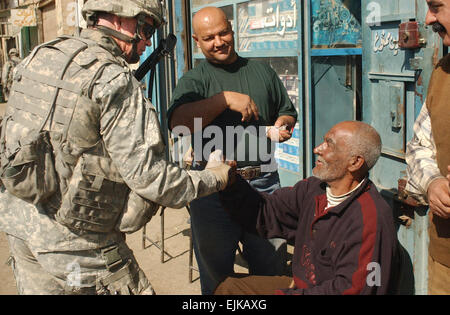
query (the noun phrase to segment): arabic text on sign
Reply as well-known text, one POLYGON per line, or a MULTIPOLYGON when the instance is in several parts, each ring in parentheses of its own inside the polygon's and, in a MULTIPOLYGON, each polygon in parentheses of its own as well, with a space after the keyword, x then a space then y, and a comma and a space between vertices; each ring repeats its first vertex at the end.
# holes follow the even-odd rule
POLYGON ((249 23, 249 27, 251 30, 267 28, 272 28, 274 27, 278 29, 281 27, 282 28, 276 32, 281 36, 285 36, 284 35, 286 28, 296 28, 297 12, 296 2, 291 0, 291 5, 293 8, 293 16, 284 14, 280 14, 280 8, 278 4, 277 5, 274 14, 274 8, 272 7, 268 8, 266 11, 267 16, 254 20, 249 23))
POLYGON ((385 47, 389 47, 390 50, 393 50, 395 57, 398 53, 399 48, 398 41, 398 37, 396 40, 394 37, 390 32, 386 35, 386 33, 383 29, 380 36, 379 32, 376 32, 373 46, 373 50, 375 53, 383 51, 385 47))

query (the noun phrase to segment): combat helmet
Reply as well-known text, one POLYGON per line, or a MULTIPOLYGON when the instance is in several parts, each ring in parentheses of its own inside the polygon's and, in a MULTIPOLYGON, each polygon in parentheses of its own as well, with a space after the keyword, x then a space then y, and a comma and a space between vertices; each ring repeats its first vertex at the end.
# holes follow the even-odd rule
POLYGON ((9 56, 15 55, 13 56, 18 56, 18 52, 16 48, 11 48, 8 53, 9 56))
POLYGON ((161 0, 119 0, 88 0, 83 6, 82 11, 82 15, 89 25, 93 23, 93 17, 95 20, 95 12, 102 12, 114 14, 118 16, 132 18, 141 15, 146 15, 151 17, 154 21, 156 27, 158 27, 165 23, 164 16, 164 9, 161 0))

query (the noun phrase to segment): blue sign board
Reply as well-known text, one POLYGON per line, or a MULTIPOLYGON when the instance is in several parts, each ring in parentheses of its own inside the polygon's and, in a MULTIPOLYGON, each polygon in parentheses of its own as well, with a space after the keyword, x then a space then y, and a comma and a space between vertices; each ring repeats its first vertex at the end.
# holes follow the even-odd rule
POLYGON ((360 1, 337 0, 313 0, 311 6, 312 48, 319 48, 354 47, 361 47, 362 41, 362 33, 361 24, 359 20, 361 12, 361 5, 360 1))

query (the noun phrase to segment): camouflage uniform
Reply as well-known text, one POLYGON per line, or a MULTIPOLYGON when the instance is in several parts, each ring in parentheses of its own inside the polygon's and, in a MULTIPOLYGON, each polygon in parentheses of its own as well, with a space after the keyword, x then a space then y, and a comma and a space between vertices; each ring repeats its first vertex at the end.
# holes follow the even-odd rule
POLYGON ((5 100, 8 98, 13 80, 13 71, 17 64, 21 62, 21 60, 18 56, 17 50, 13 48, 9 52, 9 59, 5 64, 3 67, 2 72, 2 84, 3 92, 5 100))
MULTIPOLYGON (((125 234, 117 227, 99 233, 84 228, 80 219, 72 225, 59 214, 65 203, 65 196, 70 193, 72 182, 77 179, 88 146, 100 151, 111 160, 119 181, 123 181, 134 196, 141 196, 155 204, 176 208, 183 207, 193 199, 218 191, 223 185, 214 173, 209 171, 186 171, 164 160, 165 150, 155 109, 144 97, 139 83, 135 79, 118 46, 112 38, 97 30, 89 29, 81 31, 81 39, 88 39, 88 48, 78 53, 68 67, 63 80, 53 80, 55 73, 61 73, 63 55, 69 55, 80 47, 80 41, 74 38, 61 38, 53 43, 36 50, 20 64, 14 78, 14 82, 5 117, 6 122, 6 143, 15 143, 41 124, 41 112, 48 112, 49 100, 55 89, 51 85, 60 85, 61 89, 55 102, 55 109, 45 125, 45 130, 50 130, 50 140, 54 147, 55 166, 59 181, 59 192, 51 197, 48 202, 32 204, 15 197, 5 190, 0 195, 0 230, 7 233, 11 248, 12 264, 19 292, 25 294, 138 294, 153 293, 151 285, 137 264, 132 252, 125 243, 125 234), (95 108, 88 108, 75 99, 78 94, 68 91, 75 86, 81 86, 95 108), (97 134, 77 138, 77 134, 86 134, 86 130, 96 129, 97 134), (22 102, 34 103, 33 110, 20 108, 22 102), (77 110, 72 112, 66 107, 75 101, 77 110), (48 80, 48 86, 36 83, 39 78, 48 80), (61 134, 67 133, 67 141, 61 146, 61 134), (71 122, 67 132, 67 116, 71 122), (21 69, 26 67, 33 75, 21 69)), ((118 189, 115 193, 121 197, 125 190, 118 189)), ((96 185, 97 177, 91 184, 96 185)), ((85 211, 88 207, 79 206, 85 211)))

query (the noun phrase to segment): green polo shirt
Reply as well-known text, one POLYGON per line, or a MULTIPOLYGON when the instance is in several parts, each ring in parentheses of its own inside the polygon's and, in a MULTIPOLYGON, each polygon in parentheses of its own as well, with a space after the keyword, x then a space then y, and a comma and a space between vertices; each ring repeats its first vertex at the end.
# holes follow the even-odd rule
POLYGON ((280 115, 288 115, 297 118, 297 112, 292 103, 283 84, 274 70, 268 64, 239 57, 237 61, 229 65, 217 65, 204 60, 196 67, 185 74, 179 81, 173 93, 172 102, 168 112, 168 121, 170 126, 171 115, 174 109, 188 103, 208 98, 224 91, 232 91, 249 95, 254 101, 259 111, 259 120, 253 120, 243 123, 241 114, 228 109, 221 113, 210 125, 205 127, 201 132, 192 135, 192 144, 197 158, 201 155, 205 161, 212 150, 221 149, 225 154, 227 158, 236 160, 239 167, 269 163, 268 155, 273 149, 271 142, 265 135, 265 126, 272 126, 280 115))

